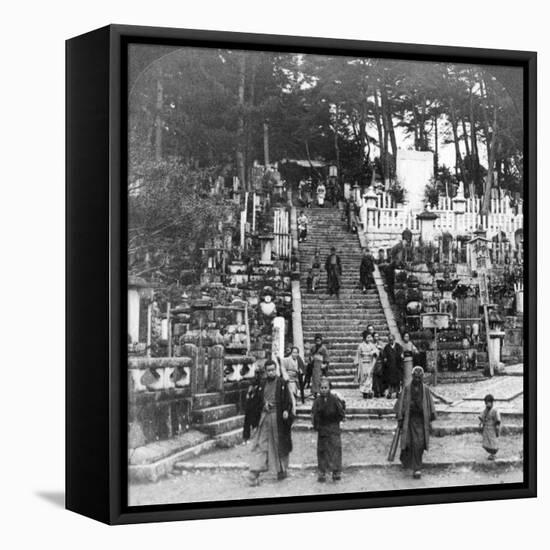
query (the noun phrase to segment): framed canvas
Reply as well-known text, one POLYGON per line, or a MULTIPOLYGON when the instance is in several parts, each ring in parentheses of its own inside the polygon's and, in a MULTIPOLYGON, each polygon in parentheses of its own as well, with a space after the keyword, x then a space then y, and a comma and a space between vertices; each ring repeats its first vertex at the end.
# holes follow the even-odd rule
POLYGON ((534 497, 536 490, 536 53, 529 52, 111 25, 67 41, 67 223, 66 508, 110 524, 534 497))

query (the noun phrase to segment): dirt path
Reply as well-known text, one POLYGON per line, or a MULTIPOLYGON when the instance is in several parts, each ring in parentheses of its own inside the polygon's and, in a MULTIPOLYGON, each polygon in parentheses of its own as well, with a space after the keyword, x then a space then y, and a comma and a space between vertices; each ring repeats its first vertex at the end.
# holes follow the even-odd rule
POLYGON ((408 489, 511 483, 521 482, 523 474, 521 470, 514 468, 504 471, 472 471, 466 468, 458 470, 447 469, 440 471, 426 472, 421 480, 413 480, 408 472, 398 470, 388 471, 383 469, 366 471, 356 470, 344 474, 342 479, 339 483, 328 482, 322 485, 316 481, 316 473, 312 471, 291 471, 289 477, 282 483, 268 477, 263 479, 260 487, 253 488, 248 486, 244 477, 246 472, 237 470, 189 471, 166 478, 156 483, 142 484, 132 484, 129 489, 129 505, 156 504, 260 498, 305 495, 329 494, 408 489))

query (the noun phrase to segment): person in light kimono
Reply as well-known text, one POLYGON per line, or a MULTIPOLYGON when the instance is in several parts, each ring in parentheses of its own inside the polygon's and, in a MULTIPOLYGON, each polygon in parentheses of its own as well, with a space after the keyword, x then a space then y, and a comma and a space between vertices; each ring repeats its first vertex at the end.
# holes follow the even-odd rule
POLYGON ((311 392, 314 398, 319 394, 321 377, 328 375, 329 357, 328 350, 324 343, 321 335, 317 334, 315 337, 315 344, 311 347, 308 364, 309 363, 308 371, 309 370, 311 374, 310 382, 311 384, 311 392))
POLYGON ((367 330, 362 333, 363 341, 359 344, 354 361, 354 366, 356 370, 355 383, 359 384, 359 389, 365 399, 373 396, 372 386, 373 384, 372 372, 376 359, 380 352, 378 348, 374 343, 373 336, 367 330))

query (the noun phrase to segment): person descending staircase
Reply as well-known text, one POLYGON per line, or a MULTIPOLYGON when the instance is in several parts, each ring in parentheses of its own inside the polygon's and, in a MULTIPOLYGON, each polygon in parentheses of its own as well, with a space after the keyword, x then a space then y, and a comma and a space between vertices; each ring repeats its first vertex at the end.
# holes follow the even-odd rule
POLYGON ((362 256, 362 250, 357 235, 347 231, 338 210, 327 208, 312 208, 307 211, 309 222, 307 238, 305 242, 299 243, 300 277, 304 347, 306 361, 317 333, 321 334, 329 350, 329 370, 328 375, 334 388, 359 388, 354 382, 355 372, 353 366, 354 357, 363 331, 371 323, 383 343, 387 341, 389 331, 384 312, 376 288, 369 288, 366 294, 362 292, 359 283, 359 268, 362 256), (328 295, 325 262, 331 247, 335 247, 342 263, 342 273, 339 297, 328 295), (308 291, 307 280, 316 249, 320 251, 321 269, 321 280, 315 292, 308 291))

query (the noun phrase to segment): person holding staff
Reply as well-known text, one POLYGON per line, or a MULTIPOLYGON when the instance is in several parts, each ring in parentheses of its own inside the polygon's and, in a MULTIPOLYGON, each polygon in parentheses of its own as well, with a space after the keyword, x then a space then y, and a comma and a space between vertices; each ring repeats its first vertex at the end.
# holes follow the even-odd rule
POLYGON ((261 382, 258 389, 250 397, 248 404, 250 425, 254 430, 252 438, 249 481, 251 486, 258 486, 260 473, 269 471, 277 475, 278 481, 287 478, 289 455, 292 450, 291 429, 293 418, 293 400, 286 381, 277 375, 277 364, 272 360, 268 360, 265 364, 266 379, 261 382))
POLYGON ((405 386, 396 404, 395 409, 399 429, 401 433, 401 450, 400 459, 404 467, 412 469, 414 478, 418 480, 421 476, 423 452, 429 449, 429 440, 432 421, 436 419, 435 406, 428 386, 423 383, 424 370, 419 366, 414 366, 411 383, 405 386))

